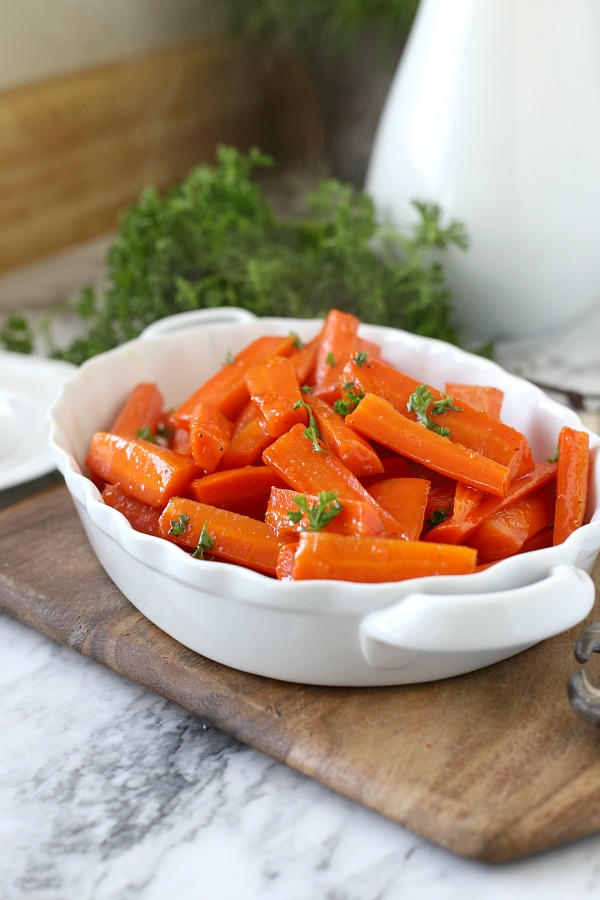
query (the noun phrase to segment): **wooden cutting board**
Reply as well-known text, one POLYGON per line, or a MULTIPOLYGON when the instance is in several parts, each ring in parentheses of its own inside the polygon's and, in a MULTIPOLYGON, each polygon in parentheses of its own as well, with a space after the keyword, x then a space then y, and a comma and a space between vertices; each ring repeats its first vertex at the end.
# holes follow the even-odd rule
MULTIPOLYGON (((389 688, 324 688, 279 682, 242 673, 212 662, 184 648, 142 617, 105 575, 88 544, 64 485, 54 484, 0 512, 0 609, 47 635, 91 657, 213 723, 217 727, 447 849, 463 856, 497 862, 523 857, 600 831, 600 732, 576 717, 569 706, 566 687, 569 674, 577 667, 572 648, 585 623, 511 659, 471 674, 433 683, 389 688)), ((589 621, 600 617, 597 607, 589 621)))

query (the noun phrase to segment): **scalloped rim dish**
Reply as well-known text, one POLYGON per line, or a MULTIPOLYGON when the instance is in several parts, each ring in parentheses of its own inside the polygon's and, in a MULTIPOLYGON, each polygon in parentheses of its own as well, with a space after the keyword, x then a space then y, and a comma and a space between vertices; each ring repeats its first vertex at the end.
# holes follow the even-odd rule
MULTIPOLYGON (((130 388, 138 381, 153 380, 163 389, 167 406, 181 401, 219 366, 229 351, 235 352, 259 334, 296 332, 305 339, 314 335, 320 320, 257 319, 245 311, 230 309, 175 316, 152 327, 142 338, 90 360, 68 380, 49 415, 51 453, 64 477, 89 540, 105 570, 133 605, 165 632, 200 654, 243 671, 296 682, 349 686, 402 684, 442 678, 467 672, 503 659, 580 622, 590 611, 596 594, 589 574, 600 549, 600 472, 595 464, 600 438, 589 432, 593 459, 586 523, 562 545, 510 558, 474 575, 421 578, 403 582, 370 585, 331 581, 283 583, 231 564, 194 559, 173 544, 134 531, 121 514, 103 504, 99 492, 83 472, 83 462, 91 433, 106 427, 130 388)), ((423 381, 439 387, 447 380, 497 385, 505 391, 504 419, 528 435, 537 460, 553 454, 559 429, 564 423, 588 432, 576 414, 494 363, 435 340, 421 338, 393 329, 363 324, 361 334, 384 345, 383 357, 423 381)))

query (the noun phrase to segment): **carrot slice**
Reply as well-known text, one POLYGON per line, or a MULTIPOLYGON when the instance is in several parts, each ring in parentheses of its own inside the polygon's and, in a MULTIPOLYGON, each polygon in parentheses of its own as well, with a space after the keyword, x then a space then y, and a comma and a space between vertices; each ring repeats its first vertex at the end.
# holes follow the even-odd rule
POLYGON ((361 320, 354 316, 336 309, 331 309, 326 317, 315 365, 314 394, 326 400, 331 403, 340 397, 340 379, 342 371, 352 352, 356 350, 358 328, 361 320))
MULTIPOLYGON (((478 411, 482 411, 496 419, 500 417, 504 394, 501 389, 491 386, 476 385, 448 382, 445 386, 446 393, 453 397, 455 403, 468 405, 478 411)), ((464 519, 468 513, 477 508, 486 495, 482 492, 459 482, 456 486, 453 511, 453 516, 458 520, 464 519)))
POLYGON ((485 519, 517 501, 526 497, 538 489, 555 481, 557 467, 556 463, 545 463, 537 465, 534 471, 514 481, 510 485, 504 498, 487 496, 479 506, 469 512, 462 520, 451 517, 440 523, 425 536, 425 540, 430 540, 438 542, 459 543, 468 539, 477 529, 485 519))
POLYGON ((486 519, 469 540, 468 544, 477 550, 478 561, 483 563, 503 559, 519 552, 527 541, 539 532, 551 524, 554 512, 555 495, 553 486, 544 488, 508 506, 486 519))
POLYGON ((136 531, 155 536, 161 536, 158 525, 161 510, 126 494, 118 485, 106 484, 101 492, 104 503, 122 513, 136 531))
MULTIPOLYGON (((523 434, 488 414, 461 403, 461 412, 449 410, 434 421, 450 430, 449 441, 457 443, 508 468, 513 479, 533 470, 534 464, 529 443, 523 434)), ((365 393, 373 393, 387 401, 401 414, 413 420, 417 417, 407 408, 411 396, 421 384, 416 380, 383 362, 373 359, 360 366, 353 359, 348 362, 344 370, 344 378, 358 386, 365 393)), ((435 389, 428 386, 434 399, 439 400, 444 396, 435 389)))
POLYGON ((151 382, 141 382, 136 385, 129 394, 109 429, 110 432, 125 437, 135 438, 139 436, 139 431, 146 428, 150 434, 155 434, 163 416, 163 406, 164 402, 162 393, 156 384, 151 382))
POLYGON ((318 494, 323 491, 334 491, 340 500, 344 498, 362 500, 374 505, 385 527, 397 527, 391 516, 384 511, 358 480, 335 454, 326 450, 320 441, 312 439, 305 434, 306 429, 301 425, 296 425, 288 432, 280 437, 263 452, 263 461, 274 468, 287 485, 293 488, 299 493, 318 494))
POLYGON ((504 392, 499 388, 492 386, 466 384, 451 382, 445 382, 445 392, 460 404, 464 403, 476 410, 482 411, 496 419, 500 418, 501 410, 504 397, 504 392))
POLYGON ((401 454, 424 464, 435 471, 498 496, 505 496, 510 480, 510 471, 506 466, 446 438, 397 412, 389 402, 373 394, 367 394, 352 413, 346 417, 346 422, 370 439, 380 442, 401 454))
POLYGON ((476 569, 476 551, 469 547, 438 544, 428 544, 418 541, 405 541, 388 538, 340 535, 326 532, 306 532, 299 536, 298 544, 294 551, 293 564, 288 560, 289 549, 284 549, 285 556, 280 565, 280 573, 291 571, 290 580, 327 579, 370 583, 394 581, 430 575, 447 574, 470 574, 476 569))
MULTIPOLYGON (((339 501, 342 508, 334 518, 320 530, 344 534, 382 535, 384 531, 381 521, 374 506, 363 501, 344 498, 339 501)), ((273 487, 266 510, 265 520, 278 534, 288 539, 292 536, 309 529, 308 515, 304 512, 298 522, 294 523, 290 518, 290 512, 300 512, 295 500, 298 495, 297 491, 287 488, 273 487)), ((309 506, 320 503, 317 494, 304 495, 309 506)))
POLYGON ((253 401, 249 400, 235 422, 229 446, 223 456, 219 465, 220 470, 241 468, 247 465, 254 465, 260 462, 263 451, 273 440, 267 432, 264 420, 253 401))
POLYGON ((272 438, 277 438, 297 423, 308 424, 307 412, 301 402, 302 398, 296 373, 289 359, 285 357, 275 357, 267 363, 249 369, 244 376, 250 396, 263 418, 267 432, 272 438))
POLYGON ((274 470, 267 466, 253 466, 249 465, 241 468, 214 472, 192 481, 189 492, 191 497, 200 502, 259 519, 264 518, 272 487, 283 487, 284 483, 274 470))
POLYGON ((250 568, 272 576, 276 575, 277 558, 282 542, 270 526, 263 522, 246 516, 180 497, 173 497, 162 512, 159 522, 161 536, 188 549, 196 549, 204 536, 204 555, 212 556, 250 568))
POLYGON ((93 435, 86 461, 87 466, 93 474, 107 482, 119 485, 125 493, 153 506, 158 507, 164 506, 173 495, 186 493, 192 480, 202 473, 193 461, 167 448, 139 439, 129 439, 106 432, 98 432, 93 435))
POLYGON ((588 486, 589 458, 589 435, 564 425, 559 434, 558 445, 557 487, 553 544, 560 544, 572 533, 582 525, 586 506, 588 486))
POLYGON ((366 439, 359 435, 348 426, 343 418, 326 402, 319 397, 309 396, 307 401, 313 413, 322 436, 325 447, 334 452, 344 463, 351 472, 359 478, 384 472, 384 466, 376 452, 366 439))
POLYGON ((314 378, 314 372, 318 350, 320 345, 322 334, 322 330, 316 337, 294 350, 289 357, 288 357, 296 374, 299 384, 302 385, 310 383, 314 378))
MULTIPOLYGON (((395 537, 413 541, 418 540, 422 531, 430 487, 430 482, 419 478, 393 478, 380 481, 374 484, 369 488, 369 492, 374 498, 394 519, 396 523, 400 526, 398 531, 393 533, 395 537)), ((388 530, 388 535, 393 534, 388 530)))
POLYGON ((187 398, 172 415, 175 424, 187 426, 197 404, 202 401, 217 407, 228 418, 234 421, 248 400, 249 395, 244 376, 249 368, 266 362, 274 356, 288 356, 294 348, 294 339, 290 336, 284 337, 267 335, 257 339, 240 351, 231 362, 225 363, 220 370, 187 398))
POLYGON ((190 420, 190 445, 193 459, 204 472, 213 472, 229 446, 233 425, 220 410, 211 404, 201 402, 195 407, 190 420))

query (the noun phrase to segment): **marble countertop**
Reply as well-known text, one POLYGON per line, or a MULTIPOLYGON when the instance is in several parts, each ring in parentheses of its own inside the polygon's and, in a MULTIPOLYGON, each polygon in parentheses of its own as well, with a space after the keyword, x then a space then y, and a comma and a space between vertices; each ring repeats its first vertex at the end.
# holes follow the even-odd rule
MULTIPOLYGON (((532 900, 557 900, 567 895, 596 896, 600 877, 600 834, 524 861, 492 866, 455 856, 230 737, 151 692, 5 616, 0 616, 0 761, 1 900, 163 900, 169 896, 183 900, 361 900, 462 900, 471 893, 492 900, 526 894, 532 900)), ((497 345, 499 360, 505 367, 539 381, 600 395, 600 311, 559 335, 497 345)), ((19 290, 19 279, 0 282, 0 299, 19 290)), ((23 278, 30 299, 36 295, 30 279, 23 278)), ((57 279, 70 277, 62 267, 57 279)))

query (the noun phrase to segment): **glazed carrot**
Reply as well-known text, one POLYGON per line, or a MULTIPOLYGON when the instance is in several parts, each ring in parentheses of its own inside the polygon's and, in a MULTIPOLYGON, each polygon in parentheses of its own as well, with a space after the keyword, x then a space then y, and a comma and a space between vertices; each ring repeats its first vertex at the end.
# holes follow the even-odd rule
POLYGON ((234 420, 248 400, 249 396, 244 376, 246 371, 253 366, 267 362, 272 356, 288 356, 294 348, 294 337, 265 336, 257 339, 240 351, 231 362, 225 362, 219 371, 189 396, 172 415, 176 425, 187 426, 193 410, 200 401, 214 405, 229 419, 234 420))
MULTIPOLYGON (((447 382, 445 386, 446 394, 453 397, 455 403, 468 405, 473 408, 497 419, 500 417, 504 394, 502 390, 497 387, 447 382)), ((458 482, 456 488, 454 500, 453 515, 455 519, 460 520, 464 519, 468 513, 477 508, 485 497, 485 493, 458 482)))
POLYGON ((189 426, 192 457, 200 469, 206 472, 213 472, 216 468, 229 446, 233 425, 218 408, 209 403, 199 402, 191 414, 189 426))
POLYGON ((394 532, 387 530, 390 537, 392 533, 395 537, 413 541, 418 540, 423 529, 425 512, 431 483, 421 478, 393 478, 380 481, 374 484, 369 488, 369 492, 380 505, 384 509, 390 514, 399 526, 399 530, 394 532))
POLYGON ((296 373, 289 359, 285 357, 274 357, 266 363, 249 369, 244 376, 251 399, 255 404, 264 421, 267 433, 273 438, 277 438, 297 423, 307 424, 308 419, 306 410, 302 404, 302 396, 296 373))
POLYGON ((340 378, 342 371, 352 352, 356 351, 357 331, 361 321, 355 316, 333 308, 327 313, 315 365, 314 394, 330 402, 336 400, 340 394, 340 378))
POLYGON ((553 486, 543 488, 508 506, 486 519, 468 541, 468 545, 476 549, 478 561, 482 563, 496 561, 518 553, 527 541, 551 524, 554 513, 555 495, 553 486))
MULTIPOLYGON (((508 468, 513 479, 533 470, 534 465, 530 447, 526 437, 518 431, 495 418, 461 403, 459 411, 449 410, 443 415, 435 416, 436 423, 450 430, 449 441, 457 443, 508 468)), ((373 393, 387 401, 399 412, 414 421, 416 414, 408 410, 409 398, 423 384, 383 362, 372 359, 361 366, 351 359, 344 368, 343 379, 355 384, 365 393, 373 393)), ((434 400, 441 400, 443 395, 434 388, 427 386, 434 400)))
POLYGON ((527 540, 525 542, 518 552, 519 554, 536 550, 544 549, 553 545, 553 528, 551 522, 549 526, 544 528, 527 540))
POLYGON ((436 574, 468 574, 474 572, 476 561, 476 551, 469 547, 432 544, 415 541, 405 541, 387 538, 341 535, 323 532, 306 532, 300 534, 292 565, 288 557, 289 550, 283 550, 284 557, 279 567, 280 574, 291 572, 291 580, 328 579, 369 583, 395 581, 436 574))
POLYGON ((557 467, 556 463, 546 463, 537 465, 534 471, 512 482, 504 498, 487 496, 478 507, 469 512, 461 521, 451 517, 439 524, 426 535, 425 540, 439 541, 455 544, 467 540, 477 529, 486 518, 500 511, 515 502, 526 497, 538 489, 555 481, 557 467))
POLYGON ((587 501, 589 462, 589 435, 564 425, 559 434, 558 445, 557 484, 556 505, 554 520, 554 545, 562 543, 570 534, 582 525, 587 501))
POLYGON ((136 385, 129 394, 109 429, 110 432, 125 437, 139 437, 139 431, 145 429, 151 434, 155 434, 163 416, 163 406, 164 402, 162 393, 156 384, 151 382, 141 382, 136 385))
POLYGON ((453 398, 459 404, 464 403, 476 410, 482 411, 499 420, 504 397, 504 393, 501 389, 491 386, 465 384, 452 382, 445 382, 445 393, 453 398))
POLYGON ((374 505, 385 527, 395 525, 391 516, 382 509, 359 481, 335 454, 326 450, 320 441, 312 439, 305 434, 306 430, 302 425, 296 425, 288 432, 280 437, 263 452, 263 461, 274 468, 286 484, 300 493, 317 494, 323 491, 334 491, 340 500, 347 499, 363 500, 374 505))
MULTIPOLYGON (((383 535, 384 531, 381 521, 374 506, 361 500, 344 499, 339 501, 340 511, 319 530, 345 534, 383 535)), ((274 487, 271 492, 264 520, 281 536, 287 539, 303 531, 311 530, 308 514, 304 512, 296 523, 290 517, 290 513, 301 513, 295 498, 300 495, 294 489, 274 487)), ((320 496, 312 494, 302 496, 309 508, 319 505, 320 496)))
POLYGON ((454 497, 453 515, 456 521, 462 521, 473 511, 478 507, 486 496, 486 492, 474 488, 457 481, 454 497))
POLYGON ((276 576, 278 580, 288 581, 292 579, 295 554, 297 547, 297 540, 290 543, 282 545, 279 551, 276 567, 276 576))
POLYGON ((207 557, 215 557, 275 576, 278 553, 282 543, 270 526, 263 522, 246 516, 180 497, 173 497, 161 514, 159 525, 161 536, 207 557))
POLYGON ((295 372, 300 385, 308 384, 313 380, 317 354, 321 342, 322 330, 316 337, 296 348, 289 357, 290 361, 295 372))
POLYGON ((348 424, 367 437, 383 444, 401 454, 424 464, 435 471, 498 496, 504 496, 510 482, 510 472, 508 468, 491 459, 453 442, 396 411, 389 402, 373 394, 367 394, 352 413, 345 418, 348 424))
POLYGON ((181 427, 174 427, 172 430, 172 434, 168 446, 174 451, 188 457, 192 458, 191 446, 189 429, 181 427))
POLYGON ((433 528, 438 521, 443 521, 453 514, 454 503, 458 482, 443 477, 443 480, 436 479, 430 486, 424 516, 424 520, 423 529, 421 533, 421 540, 433 528))
POLYGON ((160 536, 158 525, 161 509, 150 505, 128 495, 117 485, 106 484, 101 492, 104 503, 122 513, 136 531, 155 536, 160 536))
POLYGON ((382 447, 378 447, 378 455, 383 467, 383 472, 371 476, 361 477, 361 483, 368 489, 374 484, 382 480, 386 480, 390 478, 405 477, 414 477, 409 465, 409 461, 403 457, 396 454, 385 455, 389 453, 388 448, 382 447))
POLYGON ((255 466, 249 465, 241 468, 214 472, 192 481, 189 493, 192 498, 205 504, 214 506, 255 518, 264 518, 272 487, 283 487, 284 483, 277 474, 268 466, 255 466))
POLYGON ((307 396, 307 402, 311 409, 320 431, 325 447, 336 454, 353 474, 360 478, 369 475, 384 473, 384 467, 376 452, 366 439, 359 435, 347 425, 343 417, 333 410, 331 406, 319 397, 307 396))
POLYGON ((219 470, 241 468, 247 465, 254 465, 260 462, 263 450, 274 440, 268 435, 264 421, 253 401, 249 400, 235 422, 229 446, 223 456, 219 465, 219 470))
POLYGON ((125 493, 153 506, 158 507, 164 506, 172 496, 186 493, 192 480, 202 474, 195 463, 170 449, 139 439, 129 439, 105 432, 96 432, 92 438, 86 464, 93 474, 109 483, 119 485, 125 493))

